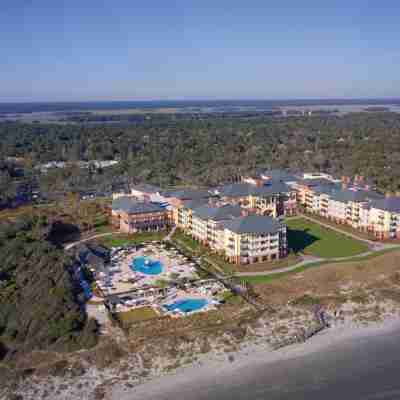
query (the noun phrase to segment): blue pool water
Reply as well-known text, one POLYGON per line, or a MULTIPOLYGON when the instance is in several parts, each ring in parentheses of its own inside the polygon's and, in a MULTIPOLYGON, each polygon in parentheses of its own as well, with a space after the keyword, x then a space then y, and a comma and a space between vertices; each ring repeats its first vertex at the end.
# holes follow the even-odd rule
POLYGON ((131 268, 135 271, 136 271, 149 275, 157 275, 161 273, 163 269, 162 263, 159 261, 154 261, 147 257, 141 257, 143 256, 134 258, 133 263, 132 261, 131 268))
POLYGON ((186 313, 193 311, 196 311, 203 308, 208 303, 206 299, 183 299, 175 302, 171 304, 163 306, 169 311, 179 310, 186 313))

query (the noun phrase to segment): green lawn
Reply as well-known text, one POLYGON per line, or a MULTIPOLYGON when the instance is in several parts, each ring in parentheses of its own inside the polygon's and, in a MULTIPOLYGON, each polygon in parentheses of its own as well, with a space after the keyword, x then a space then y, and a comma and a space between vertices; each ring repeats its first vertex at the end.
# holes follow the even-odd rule
POLYGON ((108 247, 117 247, 126 245, 139 244, 143 242, 150 241, 160 241, 166 236, 167 232, 163 231, 164 232, 150 232, 131 234, 130 235, 126 234, 117 234, 106 236, 97 239, 95 240, 108 247))
POLYGON ((325 266, 366 261, 383 255, 390 252, 399 251, 399 247, 386 249, 364 256, 355 257, 349 260, 345 261, 337 261, 331 260, 319 261, 303 266, 299 267, 292 271, 273 274, 269 275, 249 276, 241 276, 240 279, 248 282, 254 284, 260 284, 269 282, 273 280, 281 278, 294 274, 300 273, 308 269, 321 267, 325 266))
POLYGON ((354 256, 369 250, 367 244, 344 235, 302 218, 287 220, 288 232, 288 244, 290 249, 296 253, 300 252, 311 255, 326 258, 354 256))

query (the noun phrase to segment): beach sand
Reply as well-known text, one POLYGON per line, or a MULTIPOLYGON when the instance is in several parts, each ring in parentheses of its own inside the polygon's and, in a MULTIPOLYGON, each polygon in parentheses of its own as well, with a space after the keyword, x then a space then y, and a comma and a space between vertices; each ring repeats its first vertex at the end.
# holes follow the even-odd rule
MULTIPOLYGON (((353 345, 364 346, 367 350, 369 341, 377 340, 386 341, 387 337, 397 337, 400 330, 400 320, 392 319, 384 322, 363 327, 355 325, 349 325, 328 329, 310 339, 306 343, 289 346, 272 352, 270 346, 249 345, 237 353, 233 353, 219 359, 205 359, 194 365, 179 369, 173 374, 157 378, 131 389, 116 384, 108 393, 107 398, 114 400, 131 400, 138 399, 145 400, 190 399, 197 400, 219 398, 240 399, 244 398, 265 399, 256 393, 252 393, 253 384, 248 390, 248 398, 242 390, 262 372, 267 374, 263 378, 267 386, 269 378, 273 378, 278 366, 289 374, 293 373, 293 368, 311 356, 323 361, 338 355, 346 354, 353 345)), ((279 377, 282 382, 282 396, 286 391, 282 373, 268 389, 274 388, 279 396, 279 377)), ((334 360, 331 366, 336 372, 334 360)), ((261 388, 257 389, 261 392, 263 387, 261 381, 261 388)), ((310 374, 310 383, 314 378, 310 374)), ((292 399, 302 398, 297 396, 292 399)), ((400 367, 400 359, 397 367, 400 367)))

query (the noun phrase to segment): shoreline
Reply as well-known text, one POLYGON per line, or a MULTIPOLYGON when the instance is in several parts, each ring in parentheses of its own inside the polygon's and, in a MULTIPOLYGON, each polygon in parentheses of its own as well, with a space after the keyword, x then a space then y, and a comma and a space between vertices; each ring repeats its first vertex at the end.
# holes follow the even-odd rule
POLYGON ((240 350, 220 356, 213 354, 206 354, 193 364, 181 367, 171 372, 152 377, 132 388, 127 388, 122 385, 114 385, 107 393, 105 398, 111 400, 151 400, 175 398, 180 393, 207 387, 211 384, 224 380, 232 381, 235 377, 239 378, 251 371, 277 363, 294 360, 317 353, 332 351, 332 348, 337 347, 339 351, 348 345, 360 340, 367 341, 370 337, 383 336, 400 329, 400 317, 393 317, 380 322, 370 323, 366 325, 351 323, 339 325, 329 328, 312 337, 303 343, 290 345, 274 351, 269 344, 245 343, 240 350))
MULTIPOLYGON (((288 306, 277 315, 265 315, 243 325, 221 330, 218 336, 192 335, 155 339, 138 347, 134 346, 134 338, 126 339, 116 330, 109 333, 109 338, 92 351, 79 351, 64 358, 60 355, 48 363, 38 365, 32 375, 28 376, 11 389, 11 393, 22 395, 24 400, 33 400, 39 398, 51 398, 55 400, 136 400, 152 400, 187 399, 200 400, 212 398, 231 399, 225 395, 235 390, 242 391, 247 387, 252 390, 247 382, 265 372, 264 379, 270 379, 270 371, 279 371, 284 364, 289 372, 295 371, 294 366, 311 357, 325 357, 334 353, 331 348, 337 348, 339 353, 353 343, 375 343, 373 337, 389 337, 388 333, 396 330, 400 333, 400 308, 389 300, 380 304, 373 301, 359 310, 357 304, 351 302, 341 306, 340 313, 335 312, 329 320, 330 326, 305 341, 277 348, 276 344, 287 343, 304 328, 315 326, 315 313, 288 306), (224 391, 212 397, 197 397, 197 392, 202 393, 207 390, 224 391), (379 317, 376 308, 379 304, 379 317), (182 397, 184 391, 187 395, 182 397)), ((261 391, 265 389, 263 381, 257 383, 261 391)), ((0 398, 9 392, 0 389, 0 398)), ((43 359, 41 354, 36 354, 40 363, 43 359)), ((336 366, 334 361, 324 367, 336 366)), ((348 364, 352 365, 353 361, 349 359, 348 364)), ((303 383, 308 383, 307 376, 303 383)))

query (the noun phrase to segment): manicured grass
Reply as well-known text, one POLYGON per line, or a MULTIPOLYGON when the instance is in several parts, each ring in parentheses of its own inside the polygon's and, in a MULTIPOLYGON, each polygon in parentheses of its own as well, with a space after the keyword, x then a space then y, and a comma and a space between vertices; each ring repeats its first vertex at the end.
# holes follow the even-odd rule
POLYGON ((285 277, 292 274, 300 273, 308 269, 315 268, 323 266, 334 265, 359 262, 366 261, 395 251, 399 251, 399 247, 387 249, 364 256, 356 257, 350 259, 346 261, 337 261, 333 260, 319 261, 303 266, 299 267, 292 271, 279 273, 270 275, 252 276, 242 276, 239 278, 249 283, 258 284, 265 283, 281 278, 285 277))
POLYGON ((244 273, 251 272, 262 272, 269 271, 277 269, 284 268, 294 265, 298 263, 302 260, 300 256, 295 254, 289 254, 288 256, 278 260, 261 262, 250 264, 231 264, 231 268, 236 272, 244 273))
POLYGON ((310 217, 321 222, 322 223, 347 232, 353 234, 358 237, 361 238, 374 241, 377 241, 377 238, 371 233, 364 232, 356 229, 348 225, 335 223, 335 222, 321 216, 314 214, 309 214, 310 217))
POLYGON ((368 251, 368 247, 365 243, 344 235, 315 223, 302 218, 287 221, 288 231, 288 245, 295 253, 302 252, 302 253, 324 258, 347 257, 357 255, 362 253, 368 251))
POLYGON ((163 231, 164 232, 149 232, 133 234, 127 235, 129 234, 118 234, 107 236, 102 237, 95 240, 108 247, 116 247, 135 244, 139 244, 148 241, 160 241, 166 236, 167 232, 163 231))
POLYGON ((117 318, 120 320, 123 325, 128 325, 137 322, 145 321, 151 319, 158 318, 159 316, 155 310, 151 307, 143 307, 139 308, 124 312, 121 312, 117 314, 117 318))

